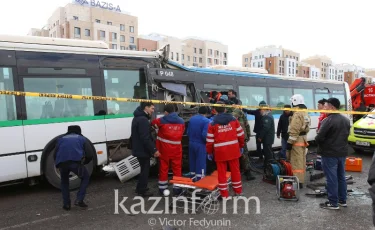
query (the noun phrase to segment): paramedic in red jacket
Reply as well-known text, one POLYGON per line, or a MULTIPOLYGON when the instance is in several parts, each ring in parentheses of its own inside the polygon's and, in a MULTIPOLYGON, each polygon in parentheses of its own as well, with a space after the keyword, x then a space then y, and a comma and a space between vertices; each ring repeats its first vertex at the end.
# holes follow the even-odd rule
MULTIPOLYGON (((219 189, 222 197, 229 197, 226 175, 228 163, 231 173, 232 186, 236 195, 237 196, 242 194, 242 187, 240 170, 239 165, 239 159, 242 153, 244 145, 244 132, 239 122, 232 114, 226 113, 226 107, 215 107, 218 114, 214 117, 213 122, 209 124, 206 142, 206 148, 209 159, 212 159, 212 155, 217 165, 218 175, 219 189)), ((222 102, 217 102, 217 104, 225 104, 222 102)))
MULTIPOLYGON (((153 120, 151 124, 154 127, 158 129, 156 144, 156 149, 160 152, 159 179, 159 190, 162 195, 164 190, 168 188, 168 174, 170 162, 172 164, 173 176, 181 176, 182 172, 182 143, 181 145, 182 138, 185 128, 185 124, 183 119, 179 117, 175 110, 175 106, 172 104, 167 104, 164 109, 165 113, 163 117, 153 120)), ((179 192, 179 189, 174 189, 175 194, 179 192)))

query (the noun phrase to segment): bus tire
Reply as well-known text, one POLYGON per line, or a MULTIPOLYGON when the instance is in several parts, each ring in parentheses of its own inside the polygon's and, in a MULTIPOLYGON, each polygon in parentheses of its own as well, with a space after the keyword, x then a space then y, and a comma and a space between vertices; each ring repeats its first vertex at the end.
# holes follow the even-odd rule
MULTIPOLYGON (((54 154, 50 153, 52 154, 48 154, 46 161, 45 174, 45 176, 48 182, 54 187, 58 189, 61 189, 61 181, 59 169, 55 167, 55 165, 54 154)), ((79 188, 81 180, 73 173, 70 174, 69 185, 69 189, 72 190, 79 188)), ((89 175, 91 176, 92 173, 94 169, 94 160, 92 160, 89 164, 85 165, 89 175)))
MULTIPOLYGON (((55 149, 53 146, 50 151, 45 154, 47 154, 45 162, 44 171, 44 173, 45 177, 49 184, 58 189, 61 189, 61 183, 60 172, 58 168, 57 167, 56 169, 54 155, 55 149)), ((87 141, 89 141, 92 147, 94 158, 87 164, 85 166, 88 172, 89 176, 91 176, 94 170, 97 161, 96 156, 96 152, 95 148, 90 140, 86 138, 87 141)), ((79 188, 81 181, 81 179, 77 177, 74 173, 71 173, 70 176, 69 185, 69 189, 72 190, 79 188)), ((57 139, 58 138, 54 138, 52 141, 57 139)))

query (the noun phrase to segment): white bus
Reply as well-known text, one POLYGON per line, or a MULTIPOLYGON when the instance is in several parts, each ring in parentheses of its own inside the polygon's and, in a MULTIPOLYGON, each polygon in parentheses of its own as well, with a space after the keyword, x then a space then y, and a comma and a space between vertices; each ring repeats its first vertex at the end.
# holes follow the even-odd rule
MULTIPOLYGON (((145 52, 109 49, 105 43, 98 41, 91 41, 23 36, 0 36, 0 90, 85 95, 130 98, 144 98, 166 100, 177 100, 203 102, 205 93, 212 90, 226 91, 235 88, 244 105, 257 105, 261 99, 273 106, 282 103, 289 103, 290 96, 294 93, 302 93, 305 97, 308 108, 316 108, 317 100, 324 97, 335 96, 341 100, 345 110, 351 110, 349 89, 346 83, 328 81, 288 78, 260 73, 252 73, 216 68, 211 69, 187 68, 168 60, 169 54, 168 46, 157 52, 145 52)), ((114 151, 127 152, 126 147, 130 134, 130 129, 133 112, 140 103, 130 103, 111 101, 89 100, 77 100, 58 98, 0 95, 0 185, 29 181, 32 185, 39 179, 46 179, 53 187, 60 188, 60 180, 59 171, 55 168, 51 140, 67 131, 68 125, 80 125, 83 133, 93 144, 97 153, 94 159, 87 167, 90 173, 114 160, 114 151)), ((180 105, 179 113, 188 120, 188 117, 196 112, 196 108, 192 108, 180 105)), ((71 188, 78 188, 80 179, 72 174, 70 184, 71 188)), ((318 114, 311 114, 314 116, 310 141, 314 138, 318 114)), ((156 117, 163 114, 162 105, 156 105, 156 117)), ((248 144, 250 150, 255 150, 254 136, 248 144)), ((274 111, 276 125, 280 111, 274 111)), ((253 116, 248 116, 253 129, 253 116)), ((281 146, 277 138, 274 147, 281 146)), ((186 148, 186 136, 184 140, 186 148)))

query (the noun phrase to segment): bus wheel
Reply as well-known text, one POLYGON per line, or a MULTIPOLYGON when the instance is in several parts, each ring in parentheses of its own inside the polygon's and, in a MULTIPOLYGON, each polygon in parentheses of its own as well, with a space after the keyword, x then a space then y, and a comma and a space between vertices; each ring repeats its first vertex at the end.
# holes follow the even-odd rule
MULTIPOLYGON (((44 173, 47 180, 51 185, 58 189, 61 189, 61 181, 60 172, 58 168, 56 168, 55 163, 54 156, 53 151, 54 153, 54 148, 48 155, 46 161, 45 169, 45 173, 44 173)), ((69 176, 69 186, 70 190, 73 190, 79 188, 81 180, 75 174, 71 172, 69 176)), ((89 164, 85 165, 86 168, 90 176, 91 176, 92 173, 94 168, 94 161, 91 161, 89 164)))

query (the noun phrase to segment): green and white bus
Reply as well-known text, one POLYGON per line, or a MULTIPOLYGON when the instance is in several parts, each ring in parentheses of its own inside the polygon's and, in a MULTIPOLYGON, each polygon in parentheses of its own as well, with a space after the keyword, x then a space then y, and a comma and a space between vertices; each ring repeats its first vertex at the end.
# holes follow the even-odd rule
MULTIPOLYGON (((145 52, 109 49, 106 43, 99 41, 91 41, 23 36, 0 36, 0 90, 84 95, 141 98, 148 98, 144 69, 148 67, 162 68, 159 52, 145 52)), ((125 103, 109 101, 75 100, 61 98, 29 97, 6 95, 0 95, 0 184, 16 183, 28 179, 32 183, 43 174, 49 183, 58 188, 60 183, 59 172, 54 166, 52 151, 47 145, 53 138, 66 132, 69 125, 77 124, 81 126, 83 133, 94 145, 97 153, 95 159, 87 166, 91 174, 95 166, 101 166, 108 163, 109 149, 118 144, 120 140, 127 140, 130 136, 130 129, 133 112, 140 103, 125 103)), ((79 184, 79 178, 71 176, 71 187, 76 188, 79 184)))

